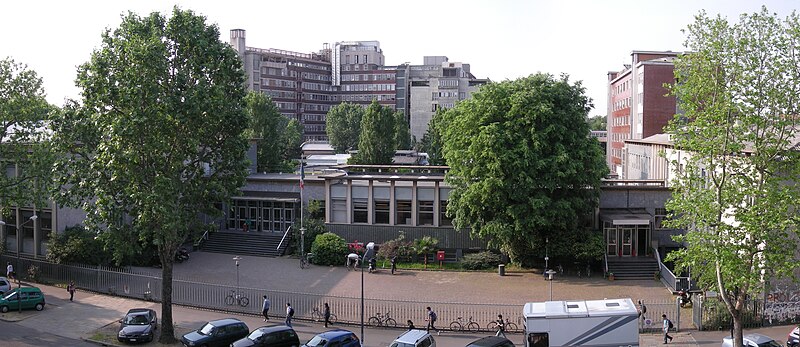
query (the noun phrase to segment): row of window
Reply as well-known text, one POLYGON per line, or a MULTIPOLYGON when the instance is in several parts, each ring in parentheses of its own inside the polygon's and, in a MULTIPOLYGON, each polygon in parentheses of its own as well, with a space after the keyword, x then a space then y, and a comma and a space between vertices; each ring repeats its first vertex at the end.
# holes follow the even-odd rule
POLYGON ((612 104, 612 111, 623 110, 621 109, 629 108, 631 105, 631 98, 629 97, 627 98, 621 99, 617 101, 612 104))
POLYGON ((306 90, 330 91, 334 88, 329 84, 320 83, 302 82, 302 88, 306 90))
POLYGON ((431 111, 434 112, 435 112, 440 109, 449 109, 454 107, 456 105, 453 103, 440 103, 442 104, 437 103, 433 103, 432 105, 431 103, 431 111))
POLYGON ((288 63, 289 65, 304 68, 314 69, 319 70, 330 71, 330 66, 326 64, 327 65, 321 65, 302 62, 290 61, 288 63))
MULTIPOLYGON (((370 94, 365 95, 341 95, 341 101, 354 102, 371 102, 372 100, 383 101, 394 101, 396 97, 393 93, 392 95, 382 94, 374 95, 370 94)), ((395 105, 388 105, 394 109, 395 105)))
POLYGON ((618 126, 629 125, 630 121, 628 116, 612 116, 612 126, 618 126))
POLYGON ((440 79, 439 82, 439 87, 457 87, 458 85, 458 80, 456 79, 440 79))
POLYGON ((466 99, 466 93, 464 92, 448 91, 441 91, 437 92, 432 92, 432 100, 437 100, 441 98, 456 98, 456 97, 460 100, 466 99))
POLYGON ((629 79, 625 81, 616 85, 615 88, 612 88, 612 96, 621 93, 630 89, 631 87, 631 80, 629 79))
POLYGON ((286 91, 270 89, 269 89, 262 91, 269 96, 274 99, 277 98, 282 98, 295 99, 296 97, 296 92, 290 91, 286 91))
POLYGON ((303 114, 303 117, 304 121, 317 122, 324 122, 326 119, 326 115, 322 114, 303 114))
POLYGON ((328 74, 323 74, 313 73, 303 72, 302 74, 302 78, 305 79, 317 80, 322 81, 326 81, 330 82, 332 77, 328 74))
POLYGON ((304 128, 305 132, 325 132, 325 125, 323 124, 304 124, 304 128))
POLYGON ((332 105, 318 104, 311 104, 307 103, 305 104, 304 105, 304 110, 309 111, 321 111, 326 112, 330 110, 331 106, 332 105))
MULTIPOLYGON (((433 201, 418 201, 416 211, 412 210, 412 201, 408 200, 397 200, 395 203, 395 225, 412 225, 412 214, 416 212, 417 226, 434 226, 434 214, 439 212, 439 226, 448 226, 452 225, 451 219, 446 215, 447 205, 447 200, 440 201, 440 207, 439 211, 435 211, 435 206, 433 201)), ((354 198, 352 201, 351 219, 353 224, 365 224, 369 223, 369 201, 365 198, 354 198)), ((391 202, 387 200, 373 199, 373 224, 389 225, 390 221, 391 202)), ((345 199, 331 199, 331 221, 334 223, 346 223, 348 213, 345 199)))
POLYGON ((395 74, 382 73, 384 74, 343 74, 341 77, 341 81, 345 82, 356 81, 379 81, 390 80, 390 81, 395 79, 395 74))
POLYGON ((347 85, 342 85, 342 91, 395 91, 395 84, 349 84, 347 85))
POLYGON ((291 88, 296 88, 296 83, 295 81, 287 80, 283 80, 268 78, 261 78, 261 85, 264 86, 278 87, 291 88))

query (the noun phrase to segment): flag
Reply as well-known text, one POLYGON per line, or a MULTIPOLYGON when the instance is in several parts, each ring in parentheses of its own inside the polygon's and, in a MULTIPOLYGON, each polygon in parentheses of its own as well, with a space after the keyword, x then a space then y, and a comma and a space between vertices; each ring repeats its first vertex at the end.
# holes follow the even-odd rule
POLYGON ((300 189, 303 190, 304 188, 304 176, 305 178, 304 169, 304 164, 301 159, 300 166, 300 189))

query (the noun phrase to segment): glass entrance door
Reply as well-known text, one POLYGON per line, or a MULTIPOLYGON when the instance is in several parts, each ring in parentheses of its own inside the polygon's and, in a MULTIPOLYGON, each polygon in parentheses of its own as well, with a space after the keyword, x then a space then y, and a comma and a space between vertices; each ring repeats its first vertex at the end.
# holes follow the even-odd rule
POLYGON ((624 228, 620 230, 622 235, 621 251, 620 255, 624 257, 628 257, 632 256, 634 239, 634 233, 635 229, 631 228, 624 228))
POLYGON ((613 228, 606 228, 605 231, 606 235, 607 253, 608 256, 617 256, 618 254, 617 233, 617 229, 612 227, 613 228))

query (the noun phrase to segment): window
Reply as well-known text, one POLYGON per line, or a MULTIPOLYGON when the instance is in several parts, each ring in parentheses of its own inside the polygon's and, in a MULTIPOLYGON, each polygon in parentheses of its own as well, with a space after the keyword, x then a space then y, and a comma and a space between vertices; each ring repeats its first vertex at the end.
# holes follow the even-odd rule
POLYGON ((373 190, 373 212, 374 210, 373 223, 376 224, 389 224, 390 209, 389 192, 389 187, 374 187, 373 190))
POLYGON ((527 346, 534 347, 550 347, 549 340, 549 333, 530 333, 527 338, 528 342, 527 346))
POLYGON ((418 225, 433 225, 433 207, 434 209, 433 201, 418 201, 418 225))
POLYGON ((447 211, 448 201, 446 200, 441 200, 440 203, 440 226, 452 226, 452 219, 447 216, 447 211))
POLYGON ((659 230, 667 229, 666 228, 663 224, 663 221, 667 219, 667 210, 664 208, 656 208, 655 210, 654 221, 654 229, 659 230))
POLYGON ((368 203, 367 199, 356 199, 354 198, 352 202, 353 206, 353 223, 368 223, 368 203))

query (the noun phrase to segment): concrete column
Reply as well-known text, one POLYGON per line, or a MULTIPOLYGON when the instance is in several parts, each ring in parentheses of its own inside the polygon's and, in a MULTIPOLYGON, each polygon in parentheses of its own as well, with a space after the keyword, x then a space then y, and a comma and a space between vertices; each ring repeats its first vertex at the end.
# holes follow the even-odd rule
MULTIPOLYGON (((32 221, 33 227, 33 248, 34 258, 39 258, 41 237, 40 236, 40 223, 38 217, 32 221)), ((34 215, 37 215, 37 211, 34 206, 34 215)))
POLYGON ((440 216, 441 214, 440 209, 441 207, 440 198, 439 183, 437 180, 434 184, 434 200, 433 223, 434 227, 440 227, 440 216))
POLYGON ((412 207, 411 225, 413 226, 417 226, 418 224, 418 220, 417 211, 418 207, 417 196, 417 182, 415 179, 412 183, 412 189, 411 200, 412 204, 411 209, 412 207))
POLYGON ((327 179, 325 181, 325 222, 330 224, 331 220, 331 211, 332 207, 331 198, 331 180, 327 179))
POLYGON ((390 209, 389 224, 392 225, 396 225, 396 208, 395 185, 395 181, 391 179, 390 184, 390 193, 389 197, 390 203, 390 209))
POLYGON ((375 181, 371 178, 368 182, 368 221, 367 221, 370 225, 374 224, 374 201, 373 188, 374 190, 373 183, 375 181))

